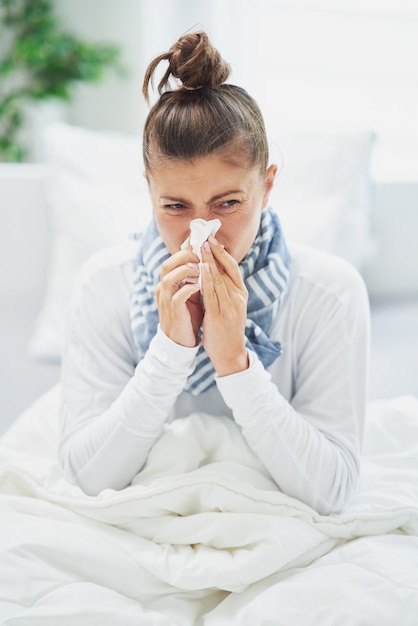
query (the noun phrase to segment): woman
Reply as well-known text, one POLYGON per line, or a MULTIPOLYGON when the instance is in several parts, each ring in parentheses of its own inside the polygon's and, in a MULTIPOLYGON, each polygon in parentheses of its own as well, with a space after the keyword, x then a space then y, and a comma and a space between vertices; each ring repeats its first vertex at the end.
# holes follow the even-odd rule
POLYGON ((356 270, 343 261, 307 247, 294 245, 289 252, 276 215, 267 205, 277 168, 268 164, 268 149, 263 119, 257 104, 243 89, 226 83, 230 70, 203 32, 181 37, 168 52, 156 58, 147 69, 143 91, 148 100, 149 86, 161 61, 168 61, 168 67, 159 85, 160 97, 149 113, 144 130, 144 161, 155 217, 138 243, 98 254, 86 265, 74 297, 62 377, 63 391, 60 461, 68 477, 90 495, 107 488, 120 489, 128 485, 143 464, 167 421, 199 411, 234 418, 245 438, 281 489, 323 513, 338 511, 348 502, 357 481, 365 412, 369 317, 366 289, 356 270), (197 249, 187 244, 193 219, 220 220, 221 228, 197 249), (169 83, 173 77, 181 83, 173 90, 169 83))

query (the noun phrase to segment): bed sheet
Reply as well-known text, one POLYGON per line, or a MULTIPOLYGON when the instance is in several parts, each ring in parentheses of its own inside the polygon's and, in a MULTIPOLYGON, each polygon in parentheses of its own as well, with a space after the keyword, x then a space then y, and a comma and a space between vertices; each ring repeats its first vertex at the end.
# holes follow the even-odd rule
POLYGON ((56 461, 60 385, 56 386, 26 411, 0 440, 0 624, 7 626, 64 626, 75 623, 126 626, 136 624, 164 626, 219 626, 235 624, 253 626, 375 626, 418 626, 418 398, 406 396, 369 404, 362 468, 358 489, 344 513, 322 517, 311 508, 281 492, 245 442, 234 420, 198 414, 171 423, 152 450, 145 466, 129 487, 121 491, 105 490, 93 498, 66 481, 56 461))

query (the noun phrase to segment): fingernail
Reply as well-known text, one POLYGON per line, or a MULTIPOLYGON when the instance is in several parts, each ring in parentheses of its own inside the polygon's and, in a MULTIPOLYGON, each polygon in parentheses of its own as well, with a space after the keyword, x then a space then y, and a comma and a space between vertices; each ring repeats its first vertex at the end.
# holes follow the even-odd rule
POLYGON ((202 263, 202 269, 205 271, 209 272, 210 270, 209 264, 207 263, 202 263))
POLYGON ((203 244, 203 247, 205 251, 210 251, 210 247, 208 242, 206 240, 203 244))
POLYGON ((208 240, 212 245, 213 246, 218 246, 223 249, 224 249, 224 247, 213 235, 209 236, 208 240))
POLYGON ((197 271, 199 271, 199 265, 198 263, 194 263, 191 262, 187 263, 187 266, 197 271))

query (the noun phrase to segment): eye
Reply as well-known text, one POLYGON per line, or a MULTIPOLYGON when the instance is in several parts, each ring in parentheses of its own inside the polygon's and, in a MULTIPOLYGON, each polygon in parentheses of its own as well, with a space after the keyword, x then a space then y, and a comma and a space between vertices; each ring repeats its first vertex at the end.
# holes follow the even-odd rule
POLYGON ((174 212, 179 211, 185 208, 183 204, 179 203, 173 203, 171 204, 167 204, 163 205, 163 208, 168 211, 172 211, 174 212))
POLYGON ((229 199, 231 200, 226 200, 219 203, 216 208, 221 212, 224 213, 232 212, 241 204, 239 200, 235 199, 229 199))

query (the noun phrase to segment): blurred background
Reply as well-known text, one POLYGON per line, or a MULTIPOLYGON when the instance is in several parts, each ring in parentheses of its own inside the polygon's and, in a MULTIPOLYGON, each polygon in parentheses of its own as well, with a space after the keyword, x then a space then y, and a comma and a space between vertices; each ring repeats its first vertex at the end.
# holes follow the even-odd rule
POLYGON ((148 205, 141 179, 141 131, 148 109, 141 95, 142 78, 149 62, 188 30, 204 29, 232 67, 230 81, 246 88, 256 98, 264 114, 274 160, 283 168, 274 198, 290 237, 342 255, 361 271, 369 291, 372 310, 372 347, 370 377, 370 399, 418 392, 418 215, 418 3, 414 0, 151 0, 0 0, 0 432, 39 395, 59 379, 60 347, 52 335, 64 321, 69 288, 82 261, 97 249, 116 242, 136 227, 133 206, 148 205), (107 222, 107 231, 96 232, 101 222, 107 222))

